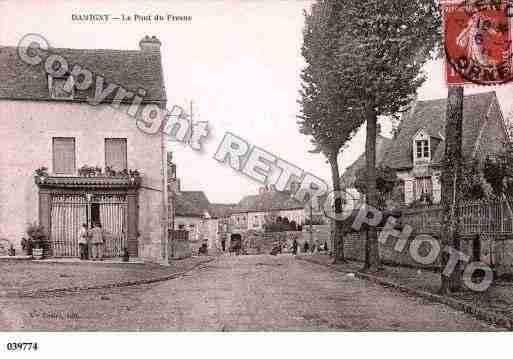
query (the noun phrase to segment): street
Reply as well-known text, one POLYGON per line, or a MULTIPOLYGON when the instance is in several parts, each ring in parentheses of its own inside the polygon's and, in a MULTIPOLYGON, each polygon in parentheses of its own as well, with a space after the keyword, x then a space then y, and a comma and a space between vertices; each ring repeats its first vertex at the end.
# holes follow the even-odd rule
POLYGON ((234 331, 289 330, 295 331, 372 330, 472 331, 483 330, 496 330, 496 328, 446 306, 410 296, 315 264, 306 262, 287 255, 279 256, 260 255, 256 256, 223 256, 178 278, 160 283, 105 290, 94 290, 64 295, 35 298, 0 298, 0 327, 5 330, 111 330, 234 331))

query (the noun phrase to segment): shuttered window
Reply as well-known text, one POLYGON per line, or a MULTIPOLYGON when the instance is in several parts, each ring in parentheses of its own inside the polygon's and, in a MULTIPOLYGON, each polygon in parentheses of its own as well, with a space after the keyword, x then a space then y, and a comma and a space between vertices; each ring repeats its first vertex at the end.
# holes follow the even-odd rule
POLYGON ((105 140, 105 166, 111 168, 112 170, 119 171, 127 169, 127 140, 123 138, 109 138, 105 140))
POLYGON ((53 172, 56 174, 75 174, 75 138, 67 137, 54 137, 53 140, 53 172))

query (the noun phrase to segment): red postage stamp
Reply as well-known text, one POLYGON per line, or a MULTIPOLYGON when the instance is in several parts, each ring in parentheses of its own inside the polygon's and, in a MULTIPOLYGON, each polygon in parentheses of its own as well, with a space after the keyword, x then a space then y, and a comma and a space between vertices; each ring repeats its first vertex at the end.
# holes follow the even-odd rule
POLYGON ((444 45, 446 58, 445 66, 447 85, 459 85, 472 83, 482 85, 494 85, 503 84, 513 80, 513 75, 511 69, 512 54, 511 49, 510 16, 513 11, 512 4, 507 0, 469 0, 456 3, 452 2, 443 4, 444 45))

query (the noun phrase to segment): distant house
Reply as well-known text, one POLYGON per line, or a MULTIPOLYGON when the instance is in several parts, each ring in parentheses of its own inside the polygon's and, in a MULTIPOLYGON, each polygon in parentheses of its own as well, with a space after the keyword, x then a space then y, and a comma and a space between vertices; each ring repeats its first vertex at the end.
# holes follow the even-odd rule
POLYGON ((16 47, 0 47, 0 131, 2 135, 0 163, 0 238, 7 238, 20 254, 22 237, 26 237, 27 224, 37 222, 43 226, 49 238, 47 255, 55 257, 79 257, 79 231, 83 224, 101 223, 106 234, 106 256, 121 256, 125 247, 132 256, 157 261, 166 260, 165 246, 167 226, 163 220, 167 215, 166 169, 163 133, 148 135, 137 128, 135 119, 127 113, 132 104, 132 99, 120 97, 114 107, 113 100, 118 92, 113 91, 99 104, 91 105, 88 99, 94 97, 96 87, 94 83, 88 88, 77 86, 81 76, 66 72, 60 75, 47 73, 43 64, 50 54, 62 56, 69 64, 70 71, 75 64, 93 73, 93 80, 105 79, 104 87, 122 88, 135 94, 138 89, 146 89, 140 108, 149 105, 165 108, 166 99, 159 39, 146 37, 139 42, 140 49, 134 50, 83 49, 50 48, 41 56, 43 62, 36 66, 26 64, 21 60, 16 47), (68 81, 72 84, 70 89, 63 90, 68 81), (129 170, 137 170, 137 176, 129 174, 129 170))
POLYGON ((217 248, 222 248, 222 241, 226 242, 225 243, 225 249, 228 242, 228 238, 230 225, 230 217, 233 210, 237 205, 235 204, 228 204, 212 203, 210 206, 210 213, 212 220, 217 222, 218 229, 217 230, 217 240, 218 238, 217 248))
POLYGON ((290 191, 278 191, 272 188, 261 188, 258 195, 252 195, 244 197, 232 211, 230 223, 232 232, 252 230, 262 230, 269 216, 278 216, 295 222, 296 224, 301 225, 305 223, 305 213, 304 204, 297 200, 290 191))
MULTIPOLYGON (((377 164, 395 169, 401 182, 400 189, 403 194, 403 203, 408 204, 426 197, 435 204, 441 201, 441 185, 439 179, 445 148, 446 99, 425 101, 417 101, 403 118, 400 124, 395 138, 391 141, 382 139, 378 141, 377 164)), ((503 144, 508 138, 503 115, 498 101, 495 92, 464 96, 463 113, 463 144, 462 151, 465 159, 475 159, 482 160, 488 155, 500 151, 503 144)), ((365 156, 363 155, 347 169, 341 178, 342 184, 354 182, 354 173, 365 165, 365 156)))
POLYGON ((189 232, 189 239, 193 242, 200 242, 208 240, 209 236, 207 221, 210 217, 210 204, 204 192, 200 191, 178 191, 175 196, 175 206, 174 229, 185 230, 189 232))

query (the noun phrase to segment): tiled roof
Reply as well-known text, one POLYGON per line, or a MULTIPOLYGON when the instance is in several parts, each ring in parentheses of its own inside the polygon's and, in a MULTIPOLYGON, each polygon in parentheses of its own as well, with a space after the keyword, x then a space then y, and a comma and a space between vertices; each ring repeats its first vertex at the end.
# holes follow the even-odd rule
MULTIPOLYGON (((164 81, 162 75, 160 51, 118 50, 50 48, 49 53, 61 55, 68 61, 70 71, 75 63, 89 70, 95 75, 100 75, 104 77, 104 87, 108 83, 118 85, 135 94, 139 88, 147 90, 142 102, 165 101, 164 81)), ((27 64, 21 60, 17 53, 17 47, 0 47, 0 99, 37 100, 52 100, 49 95, 47 74, 44 68, 44 61, 36 66, 27 64)), ((74 101, 84 101, 95 92, 96 81, 94 80, 88 91, 76 91, 74 101)), ((111 100, 117 91, 116 89, 107 100, 111 100)), ((133 98, 125 100, 130 103, 133 98)))
POLYGON ((175 207, 175 216, 184 216, 201 217, 205 215, 205 213, 209 213, 210 208, 210 204, 204 192, 200 191, 181 191, 176 194, 175 207))
POLYGON ((209 213, 212 217, 217 218, 229 217, 231 213, 233 208, 234 208, 238 205, 234 204, 228 204, 212 203, 210 206, 209 213))
POLYGON ((264 212, 276 210, 299 209, 305 208, 304 206, 300 201, 293 197, 289 191, 267 191, 257 195, 245 196, 234 209, 233 212, 239 213, 250 212, 264 212))
MULTIPOLYGON (((446 111, 446 99, 437 99, 439 100, 422 101, 418 101, 415 106, 412 113, 404 118, 399 127, 397 136, 389 147, 384 156, 383 160, 383 164, 396 169, 405 169, 413 167, 413 138, 419 129, 423 129, 435 140, 436 148, 431 148, 434 152, 432 159, 433 164, 439 163, 443 158, 445 147, 443 139, 445 135, 446 111)), ((475 147, 478 137, 479 131, 483 124, 490 107, 494 101, 497 101, 495 92, 488 92, 464 97, 463 114, 463 157, 470 157, 475 147)))
MULTIPOLYGON (((349 166, 346 169, 341 177, 341 184, 342 188, 348 188, 352 186, 356 178, 356 174, 358 170, 366 167, 366 158, 365 152, 360 155, 360 157, 349 166)), ((388 147, 392 144, 393 140, 389 138, 379 135, 376 140, 376 166, 378 166, 382 163, 383 157, 388 147)))

